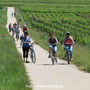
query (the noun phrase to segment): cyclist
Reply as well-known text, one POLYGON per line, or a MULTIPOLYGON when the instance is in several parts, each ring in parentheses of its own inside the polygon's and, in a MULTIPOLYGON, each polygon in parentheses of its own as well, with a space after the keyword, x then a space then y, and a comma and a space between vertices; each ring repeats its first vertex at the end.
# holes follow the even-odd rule
POLYGON ((28 54, 30 46, 30 37, 28 36, 28 32, 26 32, 25 31, 24 36, 22 39, 23 45, 22 47, 23 51, 23 55, 24 61, 24 63, 26 58, 26 62, 26 63, 30 63, 27 61, 28 57, 28 54))
POLYGON ((23 32, 26 32, 27 30, 27 28, 25 24, 23 27, 23 32))
POLYGON ((70 51, 71 61, 72 59, 72 53, 74 42, 73 38, 70 36, 70 32, 66 32, 66 37, 65 38, 62 46, 64 46, 65 52, 65 57, 67 54, 67 48, 70 47, 70 51))
POLYGON ((57 48, 56 44, 58 44, 58 42, 57 38, 54 37, 53 33, 50 33, 50 37, 47 42, 47 45, 49 43, 50 44, 49 47, 49 54, 48 58, 52 57, 51 56, 51 50, 53 47, 54 45, 54 53, 55 51, 54 56, 57 62, 57 57, 56 59, 57 55, 57 48))
POLYGON ((9 27, 9 32, 11 32, 12 28, 11 22, 8 27, 9 27))

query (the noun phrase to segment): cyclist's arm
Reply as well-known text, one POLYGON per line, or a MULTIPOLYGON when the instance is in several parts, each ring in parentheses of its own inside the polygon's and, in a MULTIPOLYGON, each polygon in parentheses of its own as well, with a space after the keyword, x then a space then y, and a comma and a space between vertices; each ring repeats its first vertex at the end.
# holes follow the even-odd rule
POLYGON ((49 44, 49 38, 48 41, 47 40, 46 44, 49 44))
POLYGON ((66 39, 64 39, 62 46, 65 46, 66 39))
POLYGON ((75 43, 72 37, 70 37, 72 41, 73 46, 75 43))
POLYGON ((58 38, 55 38, 56 40, 57 45, 59 43, 57 39, 58 38))

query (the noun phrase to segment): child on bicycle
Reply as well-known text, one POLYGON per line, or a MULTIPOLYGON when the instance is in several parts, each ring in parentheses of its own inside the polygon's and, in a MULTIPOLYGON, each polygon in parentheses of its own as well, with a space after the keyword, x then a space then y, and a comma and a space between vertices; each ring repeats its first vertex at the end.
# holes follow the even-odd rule
POLYGON ((73 38, 70 36, 70 32, 66 32, 66 36, 62 45, 63 47, 64 45, 65 53, 65 57, 67 55, 67 51, 68 47, 70 47, 70 51, 71 61, 72 59, 72 54, 74 42, 73 38))
POLYGON ((49 54, 48 58, 52 57, 51 56, 51 50, 53 47, 54 45, 54 53, 55 51, 54 56, 56 60, 57 54, 57 45, 55 45, 59 43, 58 42, 57 38, 54 37, 53 33, 50 33, 50 37, 47 42, 47 45, 49 43, 50 44, 49 47, 49 54))

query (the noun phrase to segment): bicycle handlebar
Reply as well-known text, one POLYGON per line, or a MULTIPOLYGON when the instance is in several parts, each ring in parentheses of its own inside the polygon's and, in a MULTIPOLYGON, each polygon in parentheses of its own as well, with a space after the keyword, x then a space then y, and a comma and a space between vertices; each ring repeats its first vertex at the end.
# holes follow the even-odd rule
POLYGON ((47 43, 47 45, 52 45, 53 46, 58 44, 59 43, 51 44, 47 43))

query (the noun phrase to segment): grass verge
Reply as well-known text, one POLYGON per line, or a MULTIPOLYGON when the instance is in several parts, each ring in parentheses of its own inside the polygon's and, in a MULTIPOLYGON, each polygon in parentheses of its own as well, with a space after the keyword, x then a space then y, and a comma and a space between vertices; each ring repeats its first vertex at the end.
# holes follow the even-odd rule
POLYGON ((6 14, 7 10, 6 8, 2 8, 1 10, 0 8, 0 90, 31 90, 31 89, 26 87, 26 85, 30 85, 29 82, 28 76, 26 74, 25 68, 23 63, 21 55, 20 55, 16 49, 16 47, 11 36, 9 36, 9 35, 6 28, 5 28, 7 20, 7 15, 6 17, 7 13, 6 14))

